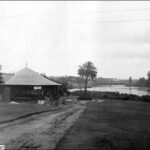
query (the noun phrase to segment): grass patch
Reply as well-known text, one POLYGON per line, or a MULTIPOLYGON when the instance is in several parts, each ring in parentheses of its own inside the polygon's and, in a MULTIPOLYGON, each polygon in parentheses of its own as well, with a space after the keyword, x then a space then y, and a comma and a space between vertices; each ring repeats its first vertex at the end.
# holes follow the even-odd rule
POLYGON ((0 122, 1 122, 9 120, 22 116, 32 113, 43 111, 49 110, 53 110, 62 106, 52 106, 33 104, 14 104, 4 103, 0 103, 0 122))
POLYGON ((81 95, 76 99, 81 100, 92 100, 91 96, 87 94, 83 94, 81 95))
POLYGON ((88 102, 87 107, 80 117, 68 131, 57 147, 56 149, 91 149, 100 150, 98 149, 105 150, 146 150, 150 149, 150 104, 148 103, 128 101, 117 101, 104 101, 100 103, 96 102, 88 102))

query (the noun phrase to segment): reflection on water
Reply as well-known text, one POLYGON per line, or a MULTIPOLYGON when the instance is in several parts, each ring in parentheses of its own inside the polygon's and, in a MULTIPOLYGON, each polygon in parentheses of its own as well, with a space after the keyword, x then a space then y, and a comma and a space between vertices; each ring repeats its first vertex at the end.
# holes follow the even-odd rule
MULTIPOLYGON (((104 86, 98 86, 90 88, 86 88, 90 91, 104 91, 117 92, 131 94, 135 94, 140 96, 145 95, 150 95, 150 91, 148 91, 146 87, 129 87, 122 85, 110 85, 112 86, 106 85, 102 85, 104 86)), ((69 91, 73 91, 78 90, 80 89, 72 89, 69 91)))

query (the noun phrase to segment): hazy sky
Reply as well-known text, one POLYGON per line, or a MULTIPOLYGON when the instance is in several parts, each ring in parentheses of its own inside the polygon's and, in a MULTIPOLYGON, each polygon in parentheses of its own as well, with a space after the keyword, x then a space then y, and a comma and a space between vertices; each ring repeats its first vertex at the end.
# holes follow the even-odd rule
POLYGON ((27 62, 30 68, 38 72, 56 76, 65 75, 77 75, 78 66, 82 64, 86 61, 92 61, 98 69, 98 76, 106 77, 129 78, 129 76, 136 78, 146 76, 148 70, 150 70, 150 1, 115 1, 93 1, 47 1, 13 1, 0 1, 0 63, 3 68, 2 72, 15 72, 25 67, 25 63, 27 62))

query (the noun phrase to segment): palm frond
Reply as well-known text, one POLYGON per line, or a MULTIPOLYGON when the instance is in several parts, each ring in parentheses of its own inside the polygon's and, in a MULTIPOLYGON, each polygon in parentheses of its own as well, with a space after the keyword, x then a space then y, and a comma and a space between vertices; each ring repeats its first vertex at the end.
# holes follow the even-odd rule
POLYGON ((80 75, 82 77, 86 77, 87 76, 91 79, 93 80, 96 76, 97 74, 97 70, 93 63, 89 61, 87 62, 85 62, 81 67, 80 65, 78 71, 78 75, 80 75))

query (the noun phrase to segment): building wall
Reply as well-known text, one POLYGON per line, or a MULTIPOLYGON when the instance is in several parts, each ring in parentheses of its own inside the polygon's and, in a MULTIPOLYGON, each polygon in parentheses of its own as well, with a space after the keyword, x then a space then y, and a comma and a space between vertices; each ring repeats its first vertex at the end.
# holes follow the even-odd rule
POLYGON ((2 100, 6 102, 8 102, 12 100, 15 101, 15 99, 21 100, 23 97, 24 101, 26 98, 28 101, 33 100, 37 100, 44 99, 44 96, 47 96, 45 95, 50 94, 52 98, 52 100, 57 101, 59 98, 59 93, 58 86, 42 86, 42 89, 40 90, 34 90, 34 86, 14 86, 16 85, 12 86, 7 86, 5 85, 0 87, 0 93, 2 97, 2 100))

